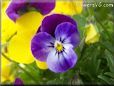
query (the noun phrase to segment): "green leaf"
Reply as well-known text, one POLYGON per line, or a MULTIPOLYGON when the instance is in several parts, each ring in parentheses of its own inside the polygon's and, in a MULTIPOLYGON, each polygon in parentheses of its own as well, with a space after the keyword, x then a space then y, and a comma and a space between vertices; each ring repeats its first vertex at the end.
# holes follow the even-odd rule
POLYGON ((100 42, 102 46, 103 46, 114 55, 114 46, 108 41, 104 41, 106 42, 103 41, 101 42, 100 42))
POLYGON ((96 7, 95 9, 94 7, 94 13, 95 17, 96 17, 101 21, 103 21, 107 19, 108 15, 112 10, 111 9, 107 7, 107 8, 100 7, 96 7))
POLYGON ((108 72, 104 73, 104 74, 109 76, 113 78, 114 80, 114 73, 110 72, 108 72))
POLYGON ((98 75, 98 78, 104 81, 108 84, 114 84, 114 81, 108 77, 103 75, 98 75))
POLYGON ((114 57, 109 51, 105 51, 106 55, 105 58, 107 59, 108 65, 110 69, 110 71, 114 73, 114 57))

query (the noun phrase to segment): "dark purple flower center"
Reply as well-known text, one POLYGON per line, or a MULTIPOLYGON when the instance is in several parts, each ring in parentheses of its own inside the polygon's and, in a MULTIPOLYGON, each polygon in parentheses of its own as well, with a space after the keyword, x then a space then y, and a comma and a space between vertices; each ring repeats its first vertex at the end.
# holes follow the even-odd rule
POLYGON ((29 4, 30 3, 26 3, 26 5, 21 8, 18 10, 17 9, 17 14, 21 15, 20 16, 30 11, 38 11, 38 9, 37 9, 29 4))
POLYGON ((59 54, 65 53, 65 48, 63 42, 64 44, 64 42, 57 40, 56 39, 54 43, 50 42, 50 45, 47 47, 52 48, 56 50, 55 55, 57 54, 59 58, 59 54))

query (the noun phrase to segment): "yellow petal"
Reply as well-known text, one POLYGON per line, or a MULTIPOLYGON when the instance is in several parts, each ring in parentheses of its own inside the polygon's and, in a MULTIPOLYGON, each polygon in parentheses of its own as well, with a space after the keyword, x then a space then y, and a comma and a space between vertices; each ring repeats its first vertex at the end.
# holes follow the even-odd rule
POLYGON ((32 11, 34 12, 29 12, 23 15, 16 20, 16 26, 19 32, 23 31, 21 32, 25 31, 29 31, 34 30, 34 33, 37 33, 35 32, 39 29, 38 28, 41 24, 43 17, 39 12, 32 11))
POLYGON ((5 44, 10 37, 16 32, 16 30, 14 22, 13 22, 6 16, 2 16, 2 21, 1 19, 2 23, 2 28, 1 33, 2 31, 1 38, 2 44, 5 44))
POLYGON ((44 70, 49 68, 48 67, 46 63, 47 62, 43 62, 36 60, 36 64, 38 67, 39 68, 44 70))
POLYGON ((11 69, 11 62, 7 60, 7 59, 2 56, 1 57, 1 65, 2 63, 1 68, 1 82, 3 82, 7 80, 13 81, 14 80, 14 76, 12 75, 10 75, 11 69))
POLYGON ((43 17, 42 16, 42 15, 37 12, 31 12, 27 13, 23 15, 18 19, 17 18, 16 25, 17 31, 17 35, 13 37, 9 43, 8 49, 9 53, 9 55, 10 59, 11 59, 19 63, 23 63, 28 64, 33 62, 34 60, 34 58, 31 52, 31 40, 35 34, 38 29, 39 26, 43 17))
POLYGON ((33 62, 34 60, 34 59, 31 52, 30 47, 30 41, 29 37, 27 38, 21 35, 17 35, 13 37, 9 44, 8 49, 9 54, 9 58, 19 63, 23 63, 28 64, 33 62))
POLYGON ((2 27, 1 32, 2 33, 1 36, 1 40, 2 44, 5 44, 10 37, 16 32, 15 23, 11 20, 9 18, 6 14, 5 11, 7 7, 8 3, 9 2, 3 2, 2 6, 2 10, 1 23, 2 27))
POLYGON ((10 2, 10 0, 4 1, 2 0, 2 10, 4 10, 4 13, 6 9, 10 2))
POLYGON ((94 43, 98 42, 99 40, 100 34, 95 35, 91 40, 90 38, 87 42, 87 44, 94 43))
POLYGON ((6 77, 5 79, 1 74, 1 83, 6 81, 6 77))
POLYGON ((100 35, 96 30, 93 24, 89 24, 91 25, 88 25, 85 33, 86 34, 85 43, 88 44, 94 43, 99 41, 100 35))
POLYGON ((10 74, 9 80, 12 82, 14 82, 15 78, 13 74, 11 76, 10 74))
POLYGON ((68 0, 70 1, 63 0, 59 1, 61 0, 57 0, 56 3, 55 9, 52 11, 56 13, 61 13, 65 14, 70 15, 80 14, 82 12, 83 6, 83 0, 68 0))

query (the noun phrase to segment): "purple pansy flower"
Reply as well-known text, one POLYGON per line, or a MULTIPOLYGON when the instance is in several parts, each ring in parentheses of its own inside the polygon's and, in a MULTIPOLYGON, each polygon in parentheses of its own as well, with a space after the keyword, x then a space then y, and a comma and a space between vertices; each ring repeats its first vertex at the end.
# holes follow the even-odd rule
POLYGON ((45 17, 43 21, 42 20, 42 25, 40 26, 40 30, 38 32, 33 38, 31 42, 31 50, 35 58, 41 61, 45 61, 47 64, 49 69, 56 73, 60 72, 64 72, 71 68, 76 64, 77 60, 77 56, 73 49, 75 47, 79 44, 80 40, 80 38, 76 23, 73 19, 68 16, 63 15, 59 14, 55 14, 45 17))
POLYGON ((16 78, 14 84, 14 86, 23 86, 23 82, 20 78, 16 78))
POLYGON ((10 19, 13 19, 11 20, 16 21, 16 19, 20 16, 19 13, 20 11, 23 12, 27 11, 28 8, 33 7, 37 10, 42 14, 44 15, 49 13, 50 11, 54 9, 55 5, 55 0, 12 0, 7 9, 6 12, 10 19))

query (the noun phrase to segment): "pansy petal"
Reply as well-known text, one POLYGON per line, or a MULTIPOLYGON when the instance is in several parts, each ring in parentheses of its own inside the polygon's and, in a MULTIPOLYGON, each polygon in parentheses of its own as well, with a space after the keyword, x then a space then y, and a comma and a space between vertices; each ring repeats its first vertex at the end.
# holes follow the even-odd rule
POLYGON ((9 73, 11 72, 11 62, 1 55, 1 65, 2 63, 1 68, 1 72, 0 70, 1 74, 1 82, 4 82, 8 80, 11 82, 14 80, 14 75, 9 73))
POLYGON ((36 64, 38 68, 45 70, 49 68, 48 67, 46 62, 42 62, 38 60, 36 60, 36 64))
POLYGON ((41 14, 45 14, 44 15, 49 13, 50 11, 54 9, 55 5, 55 0, 50 0, 50 2, 47 0, 12 0, 6 11, 6 12, 10 19, 11 19, 15 22, 20 16, 21 15, 27 11, 27 12, 32 8, 36 8, 36 10, 38 10, 41 14))
POLYGON ((11 62, 6 59, 5 57, 1 56, 1 64, 2 62, 1 69, 2 69, 1 72, 1 76, 5 78, 6 79, 8 79, 10 76, 11 66, 10 68, 11 64, 10 66, 11 62))
POLYGON ((56 55, 56 51, 54 48, 49 54, 47 60, 47 62, 48 68, 54 72, 59 73, 60 72, 64 72, 73 67, 74 67, 75 63, 76 65, 77 60, 77 56, 73 50, 71 49, 66 50, 66 52, 63 52, 58 55, 57 53, 56 55))
POLYGON ((41 61, 46 61, 46 60, 51 48, 50 46, 53 46, 50 44, 54 43, 54 38, 49 34, 45 32, 41 32, 37 34, 33 37, 31 44, 31 49, 32 53, 36 59, 40 60, 41 61))
POLYGON ((1 8, 3 14, 3 10, 5 12, 7 8, 8 4, 9 6, 10 1, 2 1, 1 6, 2 10, 1 8))
POLYGON ((31 3, 31 5, 40 11, 42 15, 43 13, 43 15, 47 14, 54 9, 55 5, 55 0, 42 0, 34 1, 32 0, 31 3))
POLYGON ((23 33, 25 34, 19 34, 13 37, 10 41, 8 47, 9 58, 13 60, 14 61, 18 62, 19 63, 29 64, 33 62, 34 60, 34 58, 31 52, 30 46, 31 40, 32 39, 29 33, 23 33), (24 35, 26 34, 26 36, 24 35))
POLYGON ((40 29, 42 30, 40 31, 46 32, 52 35, 54 35, 55 30, 58 24, 62 23, 63 22, 69 22, 76 26, 76 23, 75 22, 71 17, 59 14, 55 14, 48 16, 43 19, 42 24, 40 29))
POLYGON ((38 12, 29 12, 25 14, 22 16, 18 18, 20 19, 17 19, 15 28, 17 28, 17 32, 18 31, 16 36, 15 36, 10 40, 8 48, 9 54, 10 59, 11 59, 19 63, 23 63, 28 64, 33 62, 34 60, 34 58, 31 52, 31 47, 30 49, 31 41, 33 37, 36 33, 38 26, 39 26, 42 19, 41 13, 40 15, 38 12), (32 19, 29 18, 32 17, 32 19))
POLYGON ((43 17, 40 13, 36 12, 30 12, 26 13, 20 17, 16 20, 16 27, 20 33, 20 31, 26 32, 24 31, 28 31, 31 32, 29 31, 34 30, 35 34, 36 32, 38 29, 38 28, 40 25, 43 18, 43 17), (32 18, 31 19, 31 17, 32 17, 32 18))
POLYGON ((80 40, 80 38, 78 30, 76 26, 68 22, 64 22, 64 23, 59 24, 56 29, 55 32, 55 36, 57 40, 61 41, 66 44, 71 44, 75 47, 79 44, 80 40))
POLYGON ((83 0, 66 0, 68 1, 64 0, 56 0, 56 6, 54 10, 53 11, 53 12, 58 13, 66 14, 67 15, 71 15, 80 14, 82 12, 83 6, 83 0), (67 10, 66 11, 66 9, 67 9, 67 10))
POLYGON ((7 2, 2 2, 2 11, 1 9, 2 12, 1 17, 2 15, 1 20, 1 27, 2 25, 1 33, 2 31, 1 38, 1 43, 4 44, 8 41, 11 36, 16 32, 15 23, 9 19, 5 12, 6 9, 9 3, 9 1, 7 2))
POLYGON ((17 18, 19 18, 19 14, 17 12, 18 10, 23 8, 25 6, 26 0, 20 0, 22 1, 18 0, 12 0, 7 9, 6 12, 10 19, 13 19, 11 20, 16 21, 17 18))

